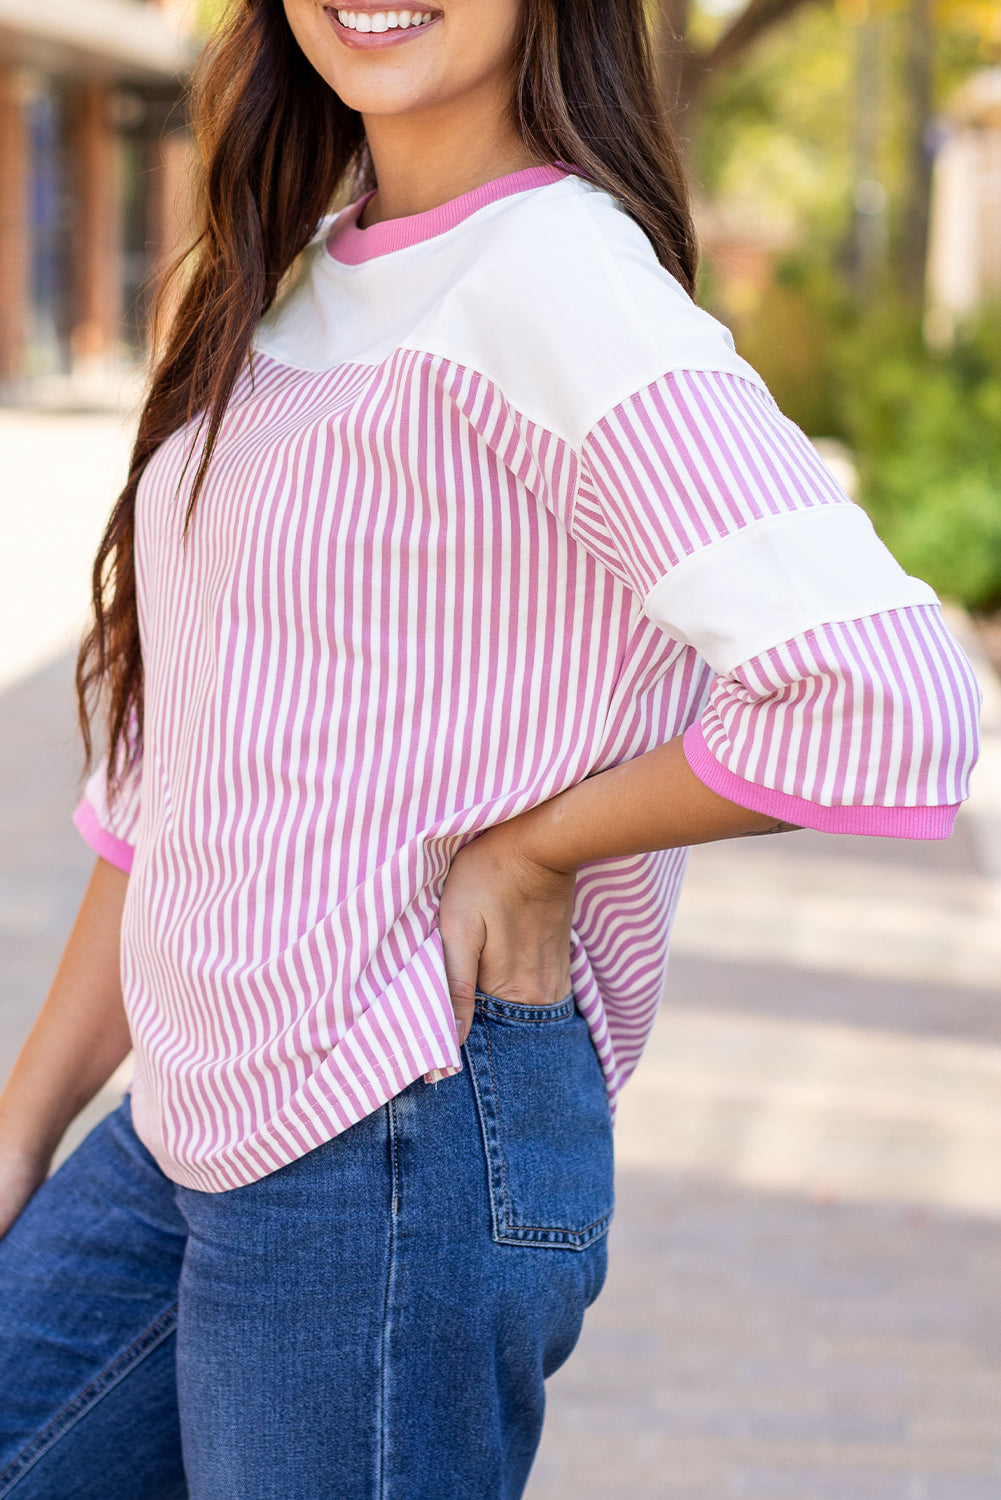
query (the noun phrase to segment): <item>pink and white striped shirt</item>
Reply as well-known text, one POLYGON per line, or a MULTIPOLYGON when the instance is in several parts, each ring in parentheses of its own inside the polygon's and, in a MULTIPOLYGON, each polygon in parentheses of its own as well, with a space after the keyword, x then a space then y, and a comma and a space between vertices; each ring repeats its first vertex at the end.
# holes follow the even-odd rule
MULTIPOLYGON (((815 829, 933 838, 947 835, 966 787, 976 739, 977 687, 927 585, 905 575, 715 323, 658 264, 643 233, 606 195, 556 167, 519 172, 429 213, 360 230, 356 208, 325 224, 280 302, 264 321, 225 418, 216 456, 187 539, 182 538, 193 432, 180 431, 155 454, 139 489, 136 547, 146 690, 144 762, 111 808, 98 771, 76 819, 97 852, 131 873, 123 927, 123 983, 138 1057, 133 1108, 139 1133, 170 1177, 201 1190, 225 1190, 267 1174, 351 1125, 426 1072, 459 1064, 436 916, 450 858, 468 838, 590 775, 683 734, 691 766, 708 785, 739 803, 815 829)), ((600 863, 579 872, 572 943, 572 980, 614 1096, 641 1053, 663 986, 669 931, 687 854, 677 850, 600 863)))

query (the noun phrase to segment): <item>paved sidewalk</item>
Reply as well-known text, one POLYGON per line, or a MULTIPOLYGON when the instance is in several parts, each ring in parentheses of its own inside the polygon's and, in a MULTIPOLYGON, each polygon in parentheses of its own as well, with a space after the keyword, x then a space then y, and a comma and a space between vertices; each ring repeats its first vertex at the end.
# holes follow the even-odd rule
MULTIPOLYGON (((667 1000, 647 1055, 625 1095, 617 1134, 619 1206, 611 1241, 611 1272, 572 1361, 551 1382, 550 1417, 528 1500, 1001 1500, 1001 690, 986 675, 988 742, 974 800, 949 843, 921 845, 797 834, 696 850, 679 920, 667 1000)), ((76 770, 70 659, 65 654, 32 674, 32 639, 5 642, 11 684, 0 695, 0 1064, 8 1066, 40 1001, 90 866, 89 854, 69 824, 76 770)), ((60 643, 79 609, 104 467, 122 463, 125 443, 108 425, 87 440, 89 504, 67 521, 76 467, 72 433, 39 422, 25 465, 47 433, 60 441, 60 484, 33 490, 61 587, 33 605, 31 576, 8 563, 4 579, 60 643)), ((88 1117, 114 1101, 110 1089, 88 1117)))
POLYGON ((0 691, 76 642, 90 599, 90 567, 113 501, 126 476, 133 423, 126 414, 42 413, 0 409, 0 451, 4 480, 3 524, 5 545, 0 550, 0 691))
POLYGON ((972 799, 949 842, 928 844, 796 834, 695 850, 675 934, 675 953, 665 1006, 639 1070, 624 1094, 617 1133, 619 1207, 611 1236, 611 1272, 572 1361, 551 1382, 549 1420, 527 1500, 1000 1500, 1001 1485, 1001 691, 983 662, 985 748, 972 799))

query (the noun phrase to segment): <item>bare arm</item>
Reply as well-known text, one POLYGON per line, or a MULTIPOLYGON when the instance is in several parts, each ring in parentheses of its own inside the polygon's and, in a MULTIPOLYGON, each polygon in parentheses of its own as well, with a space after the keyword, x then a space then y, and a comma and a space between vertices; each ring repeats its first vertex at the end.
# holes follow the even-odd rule
POLYGON ((680 737, 643 755, 583 781, 519 818, 525 852, 546 866, 571 871, 586 862, 708 842, 751 834, 785 831, 795 826, 778 822, 773 816, 752 811, 716 794, 694 775, 685 758, 680 737))
POLYGON ((53 1155, 66 1128, 104 1084, 129 1051, 130 1039, 122 1001, 119 948, 122 911, 129 877, 104 860, 98 858, 49 995, 0 1096, 0 1235, 5 1233, 45 1177, 53 1155))
POLYGON ((465 1038, 472 1020, 475 987, 522 1003, 550 1003, 562 998, 570 989, 569 950, 575 872, 580 865, 593 861, 747 835, 784 831, 793 826, 737 805, 707 788, 688 767, 679 738, 588 779, 522 815, 487 831, 457 854, 447 877, 440 907, 440 927, 460 1042, 465 1038))

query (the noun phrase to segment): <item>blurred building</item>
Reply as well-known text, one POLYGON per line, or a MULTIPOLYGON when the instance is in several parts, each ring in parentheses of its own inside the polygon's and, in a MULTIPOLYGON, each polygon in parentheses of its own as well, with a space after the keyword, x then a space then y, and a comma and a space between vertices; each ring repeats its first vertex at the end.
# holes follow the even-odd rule
POLYGON ((942 137, 935 160, 928 270, 928 332, 934 342, 949 343, 958 324, 988 304, 1001 304, 1001 68, 989 68, 972 75, 954 96, 941 122, 942 137))
POLYGON ((99 379, 137 355, 149 276, 159 256, 171 253, 182 234, 188 141, 183 118, 183 88, 193 55, 192 33, 183 13, 166 4, 135 0, 0 0, 0 398, 19 399, 44 381, 99 379))
POLYGON ((738 199, 712 201, 695 196, 694 207, 697 232, 703 259, 703 271, 707 278, 706 297, 725 322, 739 326, 742 321, 758 314, 763 297, 773 282, 777 258, 797 242, 794 216, 790 212, 780 217, 762 212, 759 205, 738 199))

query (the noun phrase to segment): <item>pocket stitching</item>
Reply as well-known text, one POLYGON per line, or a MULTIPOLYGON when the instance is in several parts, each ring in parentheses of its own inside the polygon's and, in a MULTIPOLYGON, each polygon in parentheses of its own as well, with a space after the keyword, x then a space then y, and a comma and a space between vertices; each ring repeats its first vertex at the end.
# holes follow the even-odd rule
POLYGON ((467 1056, 470 1064, 469 1071, 477 1103, 484 1143, 490 1200, 492 1231, 495 1242, 514 1246, 540 1242, 540 1237, 544 1237, 544 1247, 582 1251, 594 1244, 607 1229, 614 1215, 614 1203, 604 1215, 579 1228, 551 1225, 520 1224, 512 1219, 510 1195, 508 1190, 506 1160, 501 1139, 498 1085, 489 1030, 484 1023, 484 1037, 492 1098, 492 1108, 484 1098, 474 1058, 477 1046, 469 1047, 472 1037, 467 1039, 467 1056), (502 1208, 503 1222, 498 1220, 502 1208))
POLYGON ((556 1021, 572 1019, 575 1013, 572 993, 560 1001, 545 1005, 525 1005, 477 990, 477 1007, 481 1013, 501 1022, 514 1022, 527 1025, 550 1024, 556 1021), (492 1006, 503 1007, 503 1013, 499 1015, 492 1013, 492 1006))
POLYGON ((500 1097, 494 1065, 493 1050, 488 1028, 486 1032, 487 1053, 493 1091, 497 1106, 497 1137, 503 1187, 505 1227, 512 1227, 510 1201, 507 1177, 507 1166, 500 1135, 499 1119, 500 1115, 500 1097))
MULTIPOLYGON (((479 1077, 473 1058, 473 1049, 469 1047, 470 1036, 466 1044, 467 1058, 469 1065, 468 1070, 476 1099, 484 1146, 484 1154, 486 1163, 493 1237, 497 1242, 502 1242, 502 1229, 497 1220, 497 1195, 495 1186, 494 1145, 492 1138, 496 1133, 491 1123, 490 1112, 487 1108, 483 1099, 479 1077)), ((496 1143, 497 1154, 503 1159, 498 1139, 496 1143)))
MULTIPOLYGON (((506 1161, 501 1140, 498 1109, 497 1137, 503 1185, 505 1227, 511 1230, 522 1230, 550 1234, 557 1234, 580 1238, 611 1218, 611 1214, 607 1213, 579 1229, 569 1229, 551 1225, 524 1224, 513 1218, 508 1187, 506 1161)), ((493 1050, 488 1030, 486 1039, 491 1078, 494 1094, 499 1106, 500 1096, 493 1059, 493 1050)))

